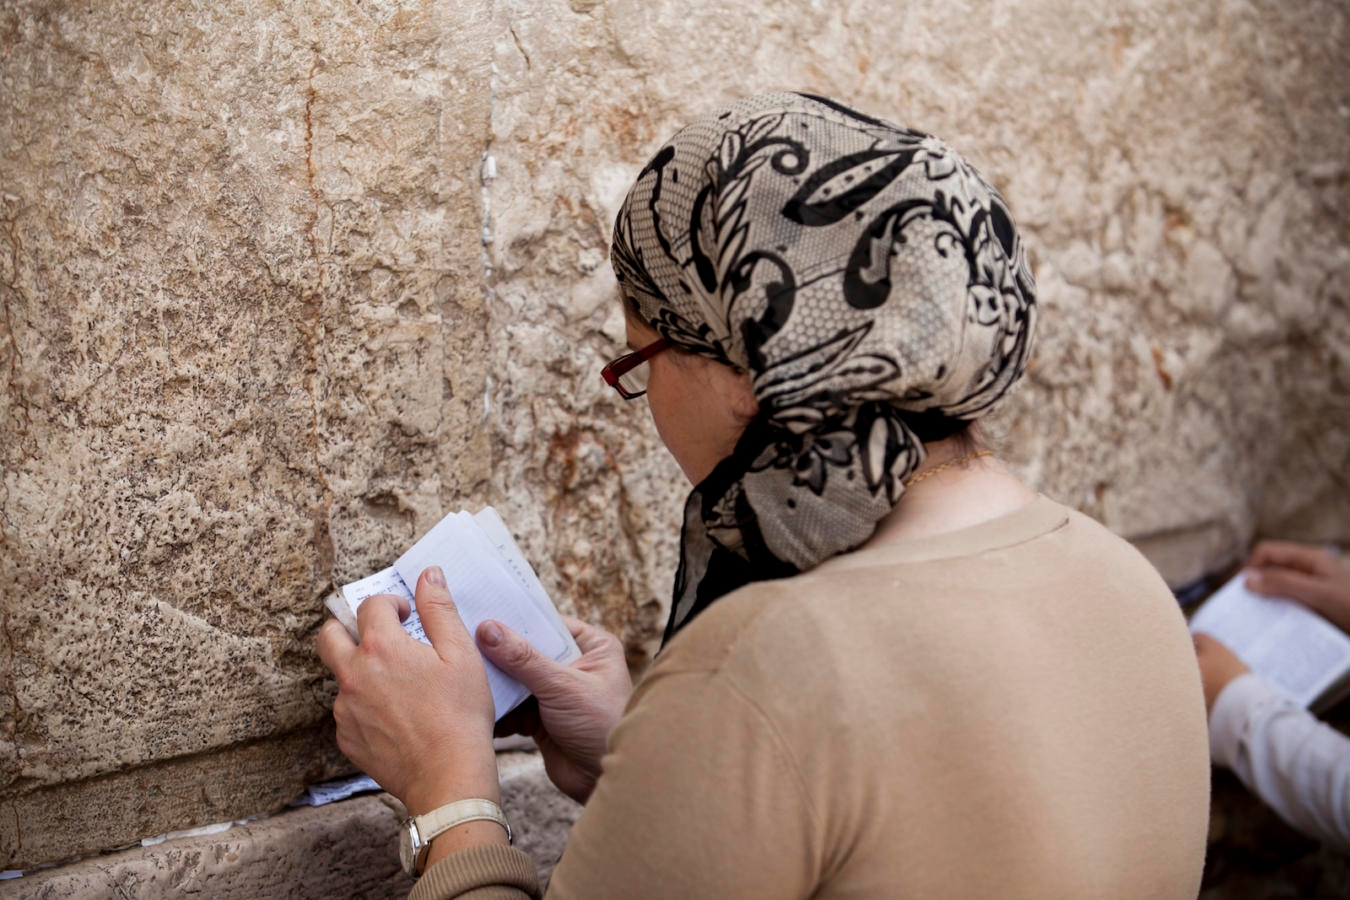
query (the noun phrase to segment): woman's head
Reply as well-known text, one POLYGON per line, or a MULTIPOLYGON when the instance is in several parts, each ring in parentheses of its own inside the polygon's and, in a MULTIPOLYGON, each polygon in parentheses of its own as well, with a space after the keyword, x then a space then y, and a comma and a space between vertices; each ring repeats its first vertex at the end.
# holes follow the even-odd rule
MULTIPOLYGON (((732 454, 742 434, 758 412, 749 375, 744 371, 706 356, 690 353, 674 345, 646 361, 649 369, 645 391, 653 419, 661 438, 691 482, 697 485, 711 473, 718 463, 732 454)), ((660 339, 660 335, 649 326, 630 315, 626 323, 628 346, 638 351, 660 339)))
MULTIPOLYGON (((751 96, 682 129, 640 173, 616 221, 612 259, 634 327, 745 375, 756 409, 738 444, 697 486, 686 510, 684 556, 671 627, 677 627, 728 585, 803 569, 863 542, 899 498, 904 480, 923 460, 923 443, 956 434, 1004 395, 1026 363, 1034 320, 1034 285, 1015 229, 1001 197, 960 156, 932 137, 882 122, 829 101, 794 93, 751 96)), ((673 371, 678 358, 669 353, 653 370, 673 371)))

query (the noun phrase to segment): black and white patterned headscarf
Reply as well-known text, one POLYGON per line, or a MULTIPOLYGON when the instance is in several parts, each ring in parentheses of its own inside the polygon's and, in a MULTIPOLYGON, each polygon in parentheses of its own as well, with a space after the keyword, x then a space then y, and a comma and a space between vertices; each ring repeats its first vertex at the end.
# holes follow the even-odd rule
POLYGON ((990 408, 1020 375, 1028 356, 1035 318, 1034 281, 1004 200, 964 159, 936 138, 875 119, 823 98, 777 92, 749 97, 683 128, 641 171, 616 220, 611 259, 630 312, 674 344, 749 372, 760 410, 731 455, 694 489, 686 505, 681 559, 666 640, 716 598, 746 583, 794 574, 862 544, 899 499, 904 481, 924 459, 923 443, 949 437, 990 408))

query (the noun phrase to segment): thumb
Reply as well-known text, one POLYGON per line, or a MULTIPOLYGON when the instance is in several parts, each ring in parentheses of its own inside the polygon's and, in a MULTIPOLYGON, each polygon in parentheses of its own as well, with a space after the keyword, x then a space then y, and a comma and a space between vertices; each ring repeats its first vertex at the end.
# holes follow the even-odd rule
POLYGON ((439 566, 428 566, 419 577, 415 592, 416 608, 427 637, 442 659, 447 659, 452 647, 470 644, 466 629, 446 584, 444 573, 439 566))
POLYGON ((560 672, 568 672, 568 667, 549 658, 537 650, 522 636, 498 622, 488 619, 480 624, 477 631, 478 643, 483 655, 499 669, 522 684, 541 700, 548 697, 551 690, 557 687, 560 672))

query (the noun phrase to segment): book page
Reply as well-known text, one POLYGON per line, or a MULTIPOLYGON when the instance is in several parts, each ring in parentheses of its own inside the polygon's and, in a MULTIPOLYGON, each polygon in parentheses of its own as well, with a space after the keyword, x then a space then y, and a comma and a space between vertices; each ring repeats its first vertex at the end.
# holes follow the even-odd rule
POLYGON ((1264 597, 1248 590, 1244 585, 1245 573, 1240 573, 1206 601, 1190 620, 1190 631, 1207 633, 1227 646, 1247 665, 1287 696, 1306 707, 1350 671, 1350 638, 1317 614, 1292 600, 1264 597))
MULTIPOLYGON (((502 622, 524 637, 543 654, 556 659, 565 649, 565 643, 552 624, 507 569, 495 553, 485 552, 486 539, 454 515, 443 519, 396 561, 394 567, 406 585, 414 584, 425 568, 436 564, 441 568, 465 626, 472 635, 482 621, 491 618, 502 622)), ((484 659, 498 719, 530 694, 524 687, 484 659)))
POLYGON ((557 662, 569 663, 580 657, 581 652, 550 598, 497 512, 489 505, 470 517, 493 547, 504 563, 525 589, 564 640, 565 646, 563 654, 555 658, 557 662))

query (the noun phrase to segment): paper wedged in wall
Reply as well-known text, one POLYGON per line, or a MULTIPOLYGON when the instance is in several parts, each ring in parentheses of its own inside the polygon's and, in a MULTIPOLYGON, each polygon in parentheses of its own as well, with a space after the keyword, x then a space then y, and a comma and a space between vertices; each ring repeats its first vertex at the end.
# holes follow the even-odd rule
POLYGON ((349 798, 358 794, 382 790, 379 784, 367 775, 359 774, 316 784, 309 785, 301 795, 291 802, 288 806, 321 806, 349 798))

